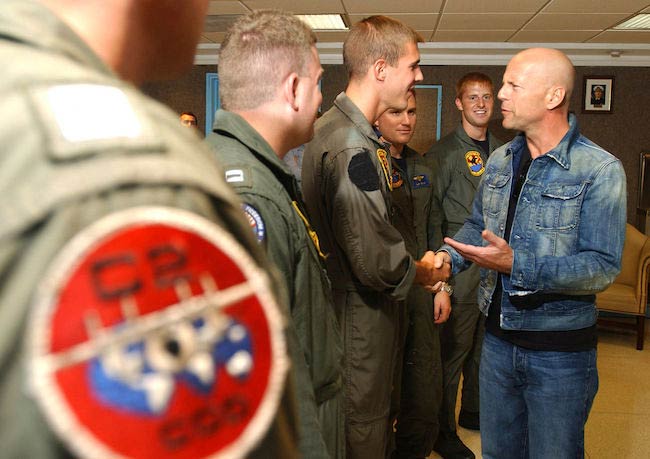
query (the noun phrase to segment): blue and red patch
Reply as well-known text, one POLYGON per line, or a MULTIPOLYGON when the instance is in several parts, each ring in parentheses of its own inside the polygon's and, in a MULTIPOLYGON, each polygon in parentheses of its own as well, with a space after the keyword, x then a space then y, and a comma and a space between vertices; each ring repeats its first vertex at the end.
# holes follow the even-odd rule
POLYGON ((107 216, 77 235, 60 253, 41 282, 29 327, 29 363, 31 388, 51 427, 78 457, 178 458, 183 457, 244 458, 264 435, 277 410, 288 365, 281 316, 269 288, 268 279, 230 234, 199 216, 172 208, 135 208, 107 216))

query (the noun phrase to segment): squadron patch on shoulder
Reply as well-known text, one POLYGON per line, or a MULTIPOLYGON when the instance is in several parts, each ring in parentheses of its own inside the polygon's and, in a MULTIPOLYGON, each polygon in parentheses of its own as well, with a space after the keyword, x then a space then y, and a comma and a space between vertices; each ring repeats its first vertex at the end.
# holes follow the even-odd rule
POLYGON ((138 458, 189 457, 244 458, 266 432, 277 411, 288 366, 282 316, 270 293, 269 280, 231 235, 205 219, 185 211, 160 207, 139 207, 108 215, 74 237, 60 252, 41 281, 30 317, 28 342, 29 388, 50 426, 78 457, 121 457, 138 458))
POLYGON ((465 153, 465 157, 466 163, 470 172, 474 176, 481 176, 484 172, 485 168, 484 167, 483 161, 479 152, 472 150, 465 153))
POLYGON ((242 203, 242 209, 247 220, 258 242, 263 242, 266 237, 266 231, 265 224, 261 216, 257 210, 251 205, 246 203, 242 203))
POLYGON ((429 178, 427 174, 419 174, 412 177, 412 185, 414 189, 424 188, 430 186, 430 182, 429 178))
POLYGON ((392 189, 400 188, 403 184, 403 179, 398 169, 393 168, 391 178, 391 183, 392 189))
POLYGON ((390 170, 390 165, 388 159, 388 153, 383 149, 377 149, 376 153, 384 173, 384 174, 388 188, 392 191, 392 186, 390 170))
POLYGON ((352 157, 348 165, 348 174, 351 182, 363 191, 374 191, 379 190, 379 178, 377 175, 377 171, 370 157, 370 153, 367 149, 362 152, 358 153, 352 157))

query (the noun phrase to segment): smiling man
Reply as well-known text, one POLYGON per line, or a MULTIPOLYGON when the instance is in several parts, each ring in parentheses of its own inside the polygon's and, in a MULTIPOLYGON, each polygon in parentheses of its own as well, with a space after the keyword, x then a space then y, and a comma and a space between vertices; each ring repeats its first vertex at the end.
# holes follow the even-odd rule
POLYGON ((347 458, 384 458, 392 432, 389 421, 390 401, 399 343, 399 319, 404 300, 413 282, 429 286, 446 276, 429 261, 433 252, 428 252, 421 261, 415 261, 407 251, 401 235, 391 222, 391 180, 390 157, 371 125, 387 108, 406 109, 410 89, 423 78, 419 65, 418 35, 414 30, 400 22, 384 16, 373 16, 360 21, 351 28, 343 48, 344 60, 350 79, 347 89, 337 97, 332 108, 317 121, 314 140, 307 145, 303 160, 302 183, 305 201, 319 235, 333 287, 335 302, 344 337, 345 361, 347 458))
MULTIPOLYGON (((442 393, 442 376, 439 337, 439 325, 448 320, 451 304, 450 299, 451 289, 445 283, 435 297, 418 285, 412 287, 406 301, 405 316, 402 331, 405 335, 400 362, 402 372, 399 393, 393 396, 394 405, 393 412, 397 415, 396 434, 396 448, 391 459, 420 459, 430 455, 438 430, 438 415, 442 393)), ((394 224, 403 236, 407 249, 413 257, 419 258, 433 246, 432 230, 440 226, 441 210, 434 196, 431 170, 419 153, 407 145, 414 135, 417 120, 416 95, 414 90, 405 110, 389 109, 381 115, 375 124, 384 140, 388 143, 392 161, 392 211, 394 224)))
MULTIPOLYGON (((454 132, 444 137, 430 149, 425 158, 429 162, 434 173, 433 185, 443 210, 441 236, 453 236, 470 213, 474 195, 485 169, 487 158, 502 142, 488 132, 488 125, 494 108, 493 85, 489 77, 483 73, 474 72, 464 75, 457 83, 455 104, 461 114, 461 123, 454 132)), ((440 431, 434 449, 446 459, 474 458, 474 454, 461 441, 456 434, 455 408, 460 377, 463 372, 462 405, 459 421, 461 426, 472 429, 479 429, 479 405, 478 370, 484 326, 484 319, 477 306, 478 267, 472 267, 454 278, 455 290, 452 298, 453 312, 448 322, 441 327, 441 348, 443 371, 443 400, 440 412, 440 431)), ((439 231, 436 243, 441 243, 439 231)))

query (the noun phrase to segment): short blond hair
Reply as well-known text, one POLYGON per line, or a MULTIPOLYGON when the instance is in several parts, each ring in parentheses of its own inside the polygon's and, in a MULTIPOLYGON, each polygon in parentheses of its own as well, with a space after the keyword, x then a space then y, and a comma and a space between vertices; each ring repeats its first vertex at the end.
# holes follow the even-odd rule
POLYGON ((396 66, 400 57, 404 54, 406 45, 410 43, 416 44, 423 41, 422 37, 411 27, 399 21, 389 17, 380 15, 368 17, 356 23, 350 30, 343 46, 343 53, 344 63, 350 78, 356 78, 364 76, 371 65, 379 59, 385 59, 389 65, 396 66))
POLYGON ((220 102, 223 108, 229 110, 251 110, 273 99, 284 77, 294 72, 301 76, 306 75, 309 61, 311 57, 311 48, 317 41, 315 34, 303 21, 288 13, 276 10, 258 10, 241 17, 230 27, 221 46, 218 69, 220 102))

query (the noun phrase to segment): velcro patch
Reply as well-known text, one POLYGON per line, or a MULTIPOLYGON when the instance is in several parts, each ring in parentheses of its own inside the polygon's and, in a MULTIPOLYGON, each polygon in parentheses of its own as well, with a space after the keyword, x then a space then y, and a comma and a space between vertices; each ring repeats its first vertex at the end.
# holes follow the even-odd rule
POLYGON ((244 165, 240 165, 242 166, 233 167, 229 169, 225 170, 224 174, 226 182, 228 182, 232 186, 236 188, 239 187, 252 187, 253 182, 252 177, 252 173, 249 167, 244 165))
POLYGON ((230 234, 199 216, 181 210, 158 207, 138 207, 104 217, 71 240, 52 263, 39 286, 28 329, 30 389, 49 424, 78 457, 158 457, 245 457, 266 432, 277 410, 288 365, 281 313, 273 300, 268 279, 230 234))
POLYGON ((380 184, 376 169, 370 157, 370 152, 365 150, 353 156, 348 165, 348 174, 351 182, 363 191, 374 191, 379 190, 380 184))
POLYGON ((66 84, 41 88, 34 88, 30 91, 48 136, 50 154, 57 159, 67 159, 82 155, 94 154, 99 151, 119 145, 122 150, 129 148, 160 148, 161 142, 156 138, 153 129, 146 116, 140 116, 130 98, 124 90, 113 86, 82 83, 84 84, 66 84))
POLYGON ((265 224, 259 212, 252 206, 246 203, 242 203, 242 209, 247 220, 258 242, 263 242, 266 237, 266 229, 265 224))

